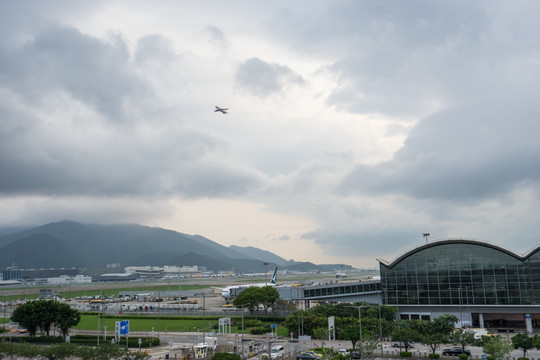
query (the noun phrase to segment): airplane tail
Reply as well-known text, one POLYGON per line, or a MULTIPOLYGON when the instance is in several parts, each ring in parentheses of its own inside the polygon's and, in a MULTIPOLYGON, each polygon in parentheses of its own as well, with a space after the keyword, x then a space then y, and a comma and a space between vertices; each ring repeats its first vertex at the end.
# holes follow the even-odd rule
POLYGON ((272 275, 272 277, 270 283, 272 284, 276 284, 277 282, 277 266, 276 266, 272 275))

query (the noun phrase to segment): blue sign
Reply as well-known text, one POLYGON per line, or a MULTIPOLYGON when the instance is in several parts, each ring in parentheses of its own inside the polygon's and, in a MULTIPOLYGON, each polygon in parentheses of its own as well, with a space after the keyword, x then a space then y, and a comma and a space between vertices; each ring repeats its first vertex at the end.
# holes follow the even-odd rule
POLYGON ((276 328, 277 326, 277 324, 271 324, 272 329, 273 328, 276 328))
POLYGON ((120 321, 120 329, 119 334, 122 335, 129 334, 129 320, 124 320, 126 321, 120 321))
POLYGON ((483 354, 482 357, 483 360, 487 360, 487 355, 485 354, 483 354))

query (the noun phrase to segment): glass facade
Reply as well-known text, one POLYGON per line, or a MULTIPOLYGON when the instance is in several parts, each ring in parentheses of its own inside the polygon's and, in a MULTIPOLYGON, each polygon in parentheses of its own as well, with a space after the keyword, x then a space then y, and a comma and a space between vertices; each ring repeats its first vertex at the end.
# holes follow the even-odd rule
POLYGON ((318 298, 326 296, 330 296, 343 295, 353 294, 365 292, 376 292, 381 290, 381 286, 380 282, 376 281, 366 282, 354 284, 335 285, 331 285, 327 287, 320 287, 308 289, 304 289, 304 299, 314 298, 318 298))
POLYGON ((523 305, 540 304, 540 248, 526 257, 522 257, 509 251, 499 247, 475 241, 463 240, 447 240, 421 246, 390 264, 380 263, 381 287, 384 303, 391 305, 416 305, 420 304, 433 305, 523 305))

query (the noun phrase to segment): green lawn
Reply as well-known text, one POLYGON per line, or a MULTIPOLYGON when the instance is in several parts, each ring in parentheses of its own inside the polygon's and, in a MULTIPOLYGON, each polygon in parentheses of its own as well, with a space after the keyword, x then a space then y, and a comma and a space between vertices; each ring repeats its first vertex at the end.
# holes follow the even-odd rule
MULTIPOLYGON (((103 294, 105 296, 118 296, 120 291, 147 292, 170 291, 178 290, 178 284, 164 284, 162 285, 145 286, 126 288, 122 287, 109 289, 95 289, 95 288, 86 290, 81 286, 77 286, 75 290, 69 290, 69 288, 63 287, 48 287, 44 286, 43 288, 50 288, 57 291, 60 296, 65 297, 72 298, 84 296, 95 296, 103 294)), ((1 296, 0 299, 10 301, 21 299, 38 299, 38 293, 30 294, 25 293, 25 289, 21 289, 21 293, 19 294, 1 296)), ((184 291, 198 289, 213 287, 214 285, 207 284, 203 285, 186 284, 181 286, 181 291, 184 291)))
MULTIPOLYGON (((210 328, 218 323, 218 318, 206 318, 208 319, 198 318, 187 319, 185 318, 179 319, 163 317, 158 319, 153 317, 149 318, 133 317, 135 318, 117 316, 117 317, 100 317, 100 328, 102 329, 105 324, 108 330, 114 332, 116 321, 126 320, 130 320, 130 331, 143 331, 151 332, 153 327, 155 332, 162 331, 187 332, 193 332, 199 330, 208 332, 210 328)), ((76 329, 89 330, 98 330, 98 315, 81 314, 81 320, 76 329)), ((278 335, 283 336, 288 336, 287 329, 278 325, 278 335)), ((241 326, 231 326, 231 333, 241 333, 241 326)), ((244 333, 249 335, 249 328, 245 327, 244 333)), ((240 320, 236 319, 237 324, 240 325, 240 320)), ((247 321, 248 317, 244 320, 247 321)))

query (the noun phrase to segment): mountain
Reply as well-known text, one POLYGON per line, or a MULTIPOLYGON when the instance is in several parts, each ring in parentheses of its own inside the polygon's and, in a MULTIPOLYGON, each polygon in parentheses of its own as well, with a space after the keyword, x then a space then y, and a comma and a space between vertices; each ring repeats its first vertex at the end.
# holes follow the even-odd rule
POLYGON ((123 266, 150 265, 154 266, 173 265, 199 265, 213 271, 261 272, 263 268, 262 262, 268 262, 270 267, 278 265, 285 269, 298 267, 313 270, 322 269, 317 265, 309 263, 299 263, 288 261, 270 252, 251 247, 223 246, 200 235, 190 235, 170 230, 139 225, 103 225, 83 224, 71 221, 60 221, 0 236, 0 269, 13 264, 21 268, 49 268, 68 267, 103 268, 108 264, 119 263, 123 266))
POLYGON ((287 260, 284 259, 268 251, 249 246, 245 247, 235 246, 237 245, 232 245, 228 248, 238 252, 244 255, 244 257, 249 258, 257 259, 266 262, 274 263, 278 265, 282 266, 287 264, 287 260))

